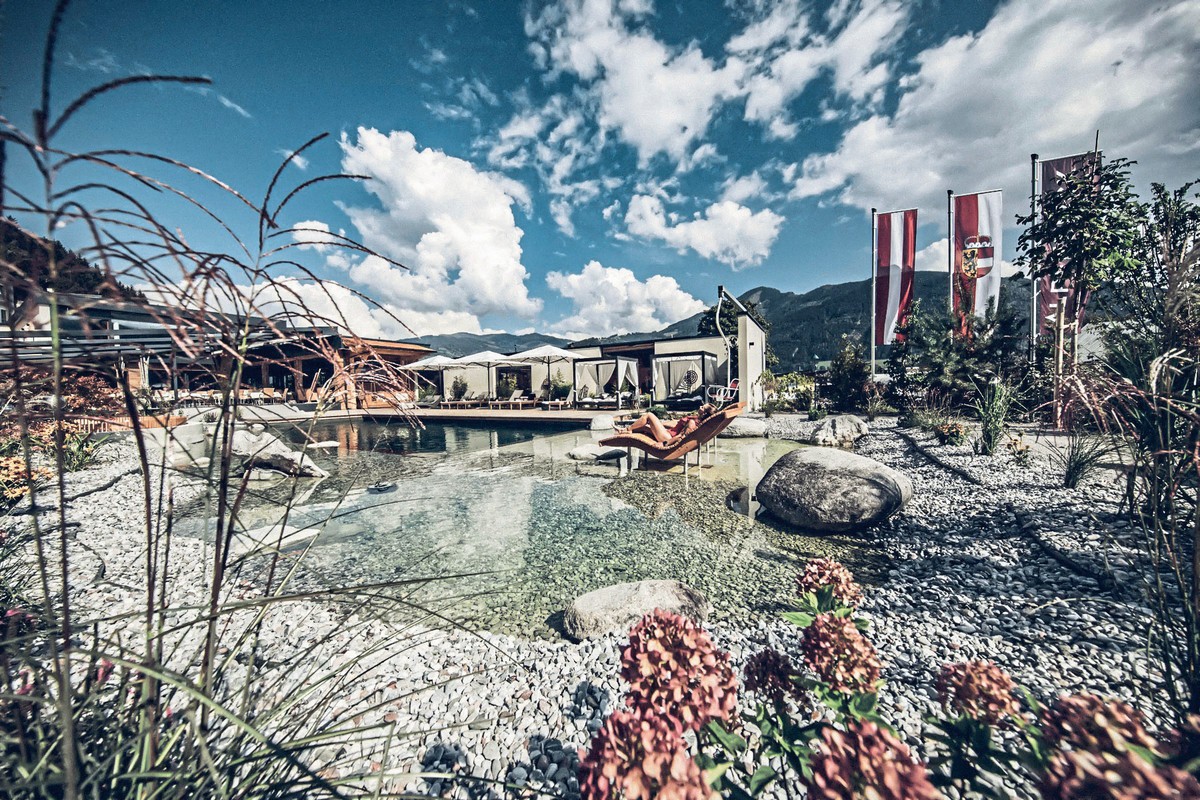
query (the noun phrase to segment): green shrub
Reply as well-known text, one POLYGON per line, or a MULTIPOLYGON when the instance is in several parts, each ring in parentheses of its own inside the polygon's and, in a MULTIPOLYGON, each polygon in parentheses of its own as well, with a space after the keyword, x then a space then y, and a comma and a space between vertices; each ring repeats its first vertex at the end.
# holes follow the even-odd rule
POLYGON ((835 407, 844 411, 856 410, 865 406, 868 399, 868 385, 871 379, 869 366, 863 358, 861 345, 854 342, 847 336, 843 336, 841 345, 831 362, 829 375, 830 383, 830 398, 835 407))
POLYGON ((509 398, 517 389, 516 380, 510 377, 505 377, 498 382, 496 389, 497 397, 503 399, 509 398))
POLYGON ((550 392, 551 390, 551 398, 555 400, 564 400, 569 394, 573 385, 563 378, 561 372, 556 370, 551 380, 550 392))
POLYGON ((965 443, 967 436, 967 429, 961 422, 954 420, 948 420, 933 427, 933 431, 941 444, 955 446, 965 443))
POLYGON ((1005 383, 997 381, 987 385, 985 389, 979 391, 974 407, 981 423, 980 434, 975 447, 978 453, 989 456, 993 455, 1000 446, 1005 434, 1007 417, 1015 399, 1012 389, 1005 383))
POLYGON ((451 396, 453 400, 461 400, 466 394, 468 387, 466 379, 462 376, 457 376, 453 381, 451 385, 451 396))

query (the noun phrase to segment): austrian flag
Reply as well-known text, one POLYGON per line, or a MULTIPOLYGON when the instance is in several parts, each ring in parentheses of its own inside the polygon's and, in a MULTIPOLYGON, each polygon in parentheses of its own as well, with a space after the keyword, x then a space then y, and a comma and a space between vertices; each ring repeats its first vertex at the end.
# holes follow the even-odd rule
POLYGON ((897 339, 897 328, 905 323, 911 309, 915 263, 915 241, 917 209, 878 214, 876 221, 876 237, 874 323, 875 345, 889 345, 897 339))

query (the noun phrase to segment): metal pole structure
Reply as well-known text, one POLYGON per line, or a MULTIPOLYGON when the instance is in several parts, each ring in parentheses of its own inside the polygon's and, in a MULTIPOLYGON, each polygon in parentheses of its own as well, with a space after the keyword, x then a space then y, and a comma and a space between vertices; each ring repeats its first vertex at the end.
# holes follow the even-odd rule
MULTIPOLYGON (((1029 273, 1031 285, 1030 331, 1028 351, 1028 357, 1030 364, 1034 363, 1036 356, 1036 341, 1038 330, 1038 312, 1039 308, 1038 295, 1038 283, 1031 265, 1029 273)), ((1038 200, 1038 175, 1039 155, 1034 152, 1031 156, 1031 195, 1030 199, 1031 221, 1032 226, 1037 224, 1038 200)))
POLYGON ((872 381, 876 374, 876 326, 877 304, 876 285, 878 268, 876 263, 877 255, 877 209, 872 206, 871 213, 871 279, 870 283, 871 289, 871 318, 869 331, 870 345, 871 373, 872 381))
POLYGON ((954 238, 953 191, 948 189, 947 192, 947 210, 948 230, 947 234, 948 256, 949 288, 949 310, 953 315, 954 307, 954 238))
POLYGON ((721 325, 721 309, 726 293, 723 285, 718 285, 718 301, 715 311, 715 326, 719 335, 722 339, 727 351, 726 368, 727 375, 726 386, 730 385, 732 381, 731 374, 733 353, 728 338, 723 331, 721 325))

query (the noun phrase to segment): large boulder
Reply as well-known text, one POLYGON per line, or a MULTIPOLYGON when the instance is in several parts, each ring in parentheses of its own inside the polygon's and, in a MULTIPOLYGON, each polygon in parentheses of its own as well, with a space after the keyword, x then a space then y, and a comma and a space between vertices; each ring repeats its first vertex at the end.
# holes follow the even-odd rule
POLYGON ((810 443, 820 446, 851 448, 857 440, 867 434, 869 430, 866 422, 856 416, 847 414, 828 417, 821 421, 810 437, 810 443))
POLYGON ((699 622, 706 621, 712 606, 701 592, 677 580, 644 580, 608 586, 582 595, 574 600, 565 611, 563 622, 565 632, 574 639, 579 640, 597 637, 609 632, 627 632, 632 625, 647 614, 657 609, 682 615, 699 622))
POLYGON ((907 476, 875 460, 839 449, 823 447, 807 447, 787 453, 772 466, 760 482, 756 492, 759 502, 775 517, 799 528, 819 533, 857 531, 884 520, 903 507, 912 495, 912 483, 907 476))
POLYGON ((303 477, 327 477, 328 473, 321 468, 305 454, 291 450, 286 444, 261 426, 251 426, 251 429, 236 428, 233 433, 231 447, 233 456, 242 461, 245 468, 257 467, 275 470, 290 475, 297 475, 303 477))
POLYGON ((600 414, 594 416, 590 422, 589 429, 592 431, 609 431, 614 430, 615 426, 614 421, 614 415, 610 414, 600 414))
POLYGON ((718 434, 719 437, 730 438, 761 438, 767 435, 766 421, 762 419, 739 416, 733 419, 727 427, 718 434))

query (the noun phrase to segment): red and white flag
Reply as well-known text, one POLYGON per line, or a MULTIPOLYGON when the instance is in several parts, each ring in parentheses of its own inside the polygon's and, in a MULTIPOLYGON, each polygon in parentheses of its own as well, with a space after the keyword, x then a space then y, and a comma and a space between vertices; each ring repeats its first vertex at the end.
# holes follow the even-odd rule
POLYGON ((906 323, 912 305, 915 262, 915 242, 917 210, 912 209, 876 215, 875 310, 874 331, 875 345, 889 345, 899 338, 896 329, 906 323))
MULTIPOLYGON (((1043 276, 1037 283, 1038 298, 1037 309, 1039 323, 1036 327, 1038 334, 1045 335, 1053 333, 1055 324, 1054 307, 1059 301, 1066 300, 1065 315, 1067 319, 1077 319, 1081 328, 1089 293, 1078 293, 1069 280, 1062 286, 1053 285, 1048 276, 1043 276)), ((1062 189, 1068 176, 1087 169, 1099 158, 1099 153, 1085 153, 1040 161, 1040 194, 1045 195, 1062 189)))
POLYGON ((989 303, 998 304, 1001 284, 1002 227, 1002 191, 994 191, 954 196, 953 288, 954 292, 954 309, 957 317, 965 320, 968 314, 980 317, 985 315, 989 303))

